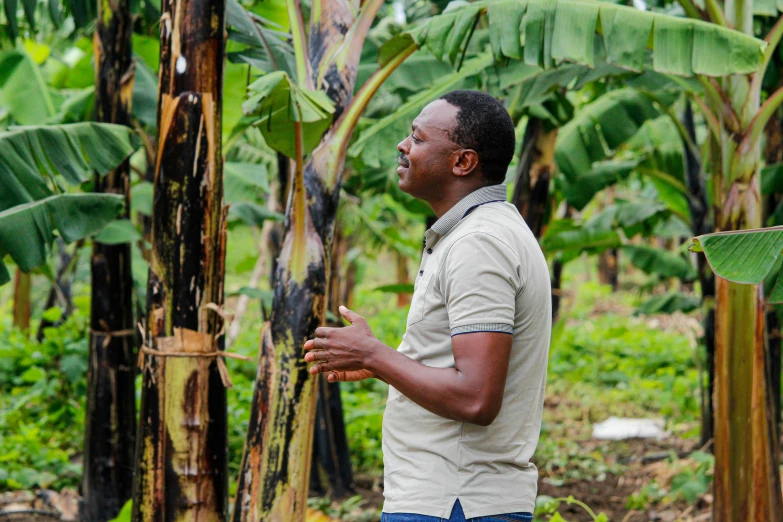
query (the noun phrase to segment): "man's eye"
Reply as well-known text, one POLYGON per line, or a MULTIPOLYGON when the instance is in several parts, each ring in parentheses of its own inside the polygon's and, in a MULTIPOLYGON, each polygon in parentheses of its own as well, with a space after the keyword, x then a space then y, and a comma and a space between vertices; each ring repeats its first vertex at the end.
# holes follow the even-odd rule
POLYGON ((412 133, 411 132, 411 137, 413 140, 413 141, 417 143, 421 141, 422 140, 420 140, 412 133))

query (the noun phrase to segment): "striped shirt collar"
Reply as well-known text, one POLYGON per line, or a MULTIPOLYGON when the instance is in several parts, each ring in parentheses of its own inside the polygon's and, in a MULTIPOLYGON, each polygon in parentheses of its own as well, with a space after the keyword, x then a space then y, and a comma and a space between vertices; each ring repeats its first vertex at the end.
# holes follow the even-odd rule
POLYGON ((478 206, 492 202, 507 200, 507 189, 505 184, 497 184, 480 188, 469 194, 462 199, 437 220, 425 234, 425 248, 432 247, 440 238, 449 232, 472 210, 478 206))

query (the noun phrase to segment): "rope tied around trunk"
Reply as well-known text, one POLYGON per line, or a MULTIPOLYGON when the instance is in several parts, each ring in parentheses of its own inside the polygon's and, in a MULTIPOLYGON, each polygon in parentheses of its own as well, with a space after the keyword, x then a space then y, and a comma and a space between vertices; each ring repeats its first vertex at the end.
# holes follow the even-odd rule
POLYGON ((96 336, 101 335, 105 336, 102 346, 106 350, 114 337, 127 337, 135 335, 135 329, 128 329, 112 331, 104 319, 100 321, 103 330, 98 330, 91 328, 89 330, 91 334, 96 336))
POLYGON ((165 349, 161 350, 155 349, 147 345, 144 325, 139 322, 138 327, 144 343, 140 346, 138 357, 138 366, 143 372, 146 368, 145 355, 159 357, 192 358, 215 358, 220 376, 224 386, 230 389, 233 385, 224 360, 225 357, 246 361, 252 361, 252 358, 231 352, 214 349, 218 340, 225 330, 225 323, 230 322, 233 315, 214 303, 209 303, 203 307, 214 310, 224 321, 223 327, 213 338, 210 334, 184 328, 174 328, 174 335, 155 338, 153 340, 156 345, 165 349))

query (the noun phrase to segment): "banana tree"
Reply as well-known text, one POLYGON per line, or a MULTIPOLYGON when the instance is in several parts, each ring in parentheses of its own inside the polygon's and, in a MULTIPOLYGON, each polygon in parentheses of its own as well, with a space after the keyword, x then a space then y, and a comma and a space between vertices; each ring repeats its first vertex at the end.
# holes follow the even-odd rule
MULTIPOLYGON (((750 73, 760 66, 762 43, 750 37, 712 24, 679 19, 600 2, 586 3, 571 0, 520 2, 506 1, 470 4, 431 18, 386 42, 379 51, 379 67, 355 96, 351 97, 361 45, 382 2, 366 1, 357 13, 340 1, 317 1, 312 4, 309 35, 298 1, 287 3, 296 60, 295 83, 311 104, 313 88, 326 92, 334 106, 334 121, 304 164, 304 110, 295 118, 294 133, 286 136, 289 153, 298 158, 284 247, 276 280, 271 326, 264 332, 250 426, 240 476, 234 520, 263 520, 301 519, 304 512, 315 389, 303 362, 301 345, 323 318, 325 282, 346 148, 358 118, 385 78, 417 49, 426 48, 439 58, 462 64, 477 26, 487 24, 492 52, 479 60, 524 59, 527 64, 547 68, 565 60, 592 66, 595 62, 594 43, 596 37, 604 45, 608 63, 634 70, 643 68, 649 45, 653 48, 653 68, 663 72, 717 76, 737 72, 750 73), (697 52, 707 43, 717 50, 715 55, 697 52)), ((289 88, 281 106, 270 104, 266 124, 271 129, 274 116, 293 106, 289 88)), ((264 85, 257 106, 275 90, 264 85)))
MULTIPOLYGON (((131 243, 117 241, 116 234, 110 244, 94 240, 91 259, 91 299, 87 396, 87 409, 85 417, 85 452, 82 488, 84 500, 83 516, 86 521, 103 522, 114 518, 131 495, 136 431, 135 376, 135 337, 133 299, 133 281, 131 275, 131 243)), ((96 121, 130 126, 134 79, 134 67, 131 54, 131 16, 129 0, 98 2, 98 14, 94 40, 96 121)), ((94 186, 96 192, 122 195, 125 203, 124 211, 114 226, 136 232, 130 221, 130 161, 126 160, 104 177, 96 176, 94 186)))
POLYGON ((225 3, 220 0, 167 0, 162 3, 157 129, 157 156, 155 161, 151 258, 147 298, 145 345, 141 347, 143 374, 134 481, 132 520, 225 520, 228 511, 226 387, 231 384, 222 358, 224 325, 223 294, 227 209, 223 205, 222 108, 225 49, 225 3))

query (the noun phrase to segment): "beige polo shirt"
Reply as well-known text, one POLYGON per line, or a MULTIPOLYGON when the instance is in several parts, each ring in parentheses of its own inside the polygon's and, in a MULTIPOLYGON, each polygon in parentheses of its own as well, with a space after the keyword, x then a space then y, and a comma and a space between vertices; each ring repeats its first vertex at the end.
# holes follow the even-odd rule
POLYGON ((414 513, 448 519, 455 501, 459 499, 467 518, 517 512, 534 512, 538 472, 530 460, 539 439, 551 327, 551 293, 548 266, 535 238, 514 206, 506 202, 506 185, 494 185, 473 192, 448 211, 426 232, 424 251, 407 320, 407 328, 398 351, 423 364, 441 368, 455 367, 451 341, 454 335, 480 331, 497 331, 514 335, 502 407, 495 421, 487 427, 447 419, 427 411, 390 386, 383 424, 384 480, 384 513, 414 513))

